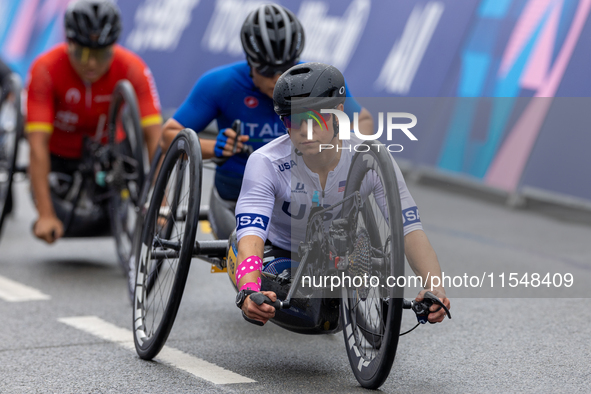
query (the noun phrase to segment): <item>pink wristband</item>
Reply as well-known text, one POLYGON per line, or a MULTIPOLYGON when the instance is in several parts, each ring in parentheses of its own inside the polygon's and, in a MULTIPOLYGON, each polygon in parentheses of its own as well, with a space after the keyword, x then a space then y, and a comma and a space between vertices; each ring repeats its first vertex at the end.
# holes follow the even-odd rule
POLYGON ((245 275, 251 272, 256 271, 262 271, 262 261, 260 257, 254 255, 247 258, 237 267, 236 272, 236 284, 238 285, 240 279, 245 275))
POLYGON ((257 283, 251 282, 245 283, 242 287, 241 285, 240 291, 245 290, 251 290, 257 292, 259 292, 261 289, 261 277, 257 278, 257 283))

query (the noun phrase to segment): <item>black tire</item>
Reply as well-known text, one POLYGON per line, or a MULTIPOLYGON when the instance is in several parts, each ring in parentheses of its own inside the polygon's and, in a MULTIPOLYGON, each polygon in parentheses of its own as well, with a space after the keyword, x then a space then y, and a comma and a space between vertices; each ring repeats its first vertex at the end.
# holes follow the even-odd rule
MULTIPOLYGON (((341 320, 348 357, 354 374, 361 386, 371 389, 376 389, 382 385, 388 376, 394 361, 399 335, 402 312, 403 288, 387 286, 386 281, 387 276, 399 277, 404 274, 404 245, 400 197, 395 169, 391 157, 383 145, 378 146, 372 140, 372 145, 366 144, 368 152, 357 152, 353 158, 346 183, 345 198, 358 191, 362 194, 363 205, 357 214, 353 215, 351 202, 343 205, 343 217, 349 216, 350 223, 355 226, 351 229, 351 241, 355 247, 361 249, 363 244, 372 262, 364 268, 369 275, 378 276, 383 288, 344 288, 341 306, 341 320), (381 184, 385 199, 380 199, 380 193, 362 186, 372 178, 371 184, 381 184)), ((359 269, 350 262, 349 270, 359 269)), ((353 249, 352 255, 361 253, 353 249)), ((357 271, 349 275, 362 273, 357 271)))
POLYGON ((143 134, 140 122, 140 115, 136 95, 130 82, 126 80, 119 81, 114 90, 108 114, 109 145, 111 146, 111 170, 112 178, 110 182, 109 216, 112 233, 115 239, 118 259, 121 268, 126 276, 129 275, 133 245, 133 236, 140 210, 140 198, 146 176, 143 134), (116 131, 120 126, 125 132, 126 138, 121 141, 116 141, 116 131))
POLYGON ((201 193, 202 173, 201 152, 197 134, 188 128, 179 133, 172 143, 165 157, 157 178, 148 211, 145 218, 139 250, 136 254, 137 269, 136 274, 133 311, 134 340, 137 353, 143 359, 149 360, 156 356, 165 344, 177 314, 190 266, 197 231, 201 193), (180 249, 176 258, 164 257, 157 259, 151 257, 155 250, 163 250, 165 240, 174 243, 180 249))
POLYGON ((21 106, 20 101, 20 93, 21 87, 20 78, 15 74, 11 74, 5 86, 6 89, 2 89, 2 97, 0 97, 0 236, 5 218, 13 209, 12 188, 13 177, 16 163, 19 139, 22 135, 23 121, 20 111, 21 106))
POLYGON ((155 184, 157 172, 159 169, 159 164, 163 155, 160 145, 156 150, 154 154, 148 175, 143 186, 139 201, 139 209, 133 234, 132 245, 131 247, 132 253, 129 259, 128 284, 130 299, 133 303, 133 297, 135 286, 135 278, 137 266, 137 261, 136 257, 141 249, 141 238, 145 220, 148 211, 149 205, 155 184))

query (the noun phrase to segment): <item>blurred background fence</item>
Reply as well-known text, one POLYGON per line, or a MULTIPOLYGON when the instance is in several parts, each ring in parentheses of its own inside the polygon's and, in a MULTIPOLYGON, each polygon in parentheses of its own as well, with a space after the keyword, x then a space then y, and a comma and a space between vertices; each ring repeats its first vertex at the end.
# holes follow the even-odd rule
MULTIPOLYGON (((298 15, 306 30, 306 47, 302 60, 331 63, 343 71, 353 94, 363 102, 378 97, 408 97, 437 98, 433 110, 417 117, 423 134, 417 134, 419 142, 405 144, 405 150, 397 156, 418 176, 434 177, 450 182, 462 183, 501 195, 513 204, 529 197, 585 208, 591 207, 591 98, 591 0, 278 0, 298 15)), ((138 53, 149 65, 155 77, 164 111, 169 113, 181 103, 199 76, 209 68, 244 59, 239 37, 240 26, 249 10, 267 1, 251 0, 119 0, 123 16, 124 32, 120 43, 138 53)), ((0 56, 25 78, 31 61, 40 53, 63 39, 63 14, 69 0, 1 0, 0 5, 0 56)))

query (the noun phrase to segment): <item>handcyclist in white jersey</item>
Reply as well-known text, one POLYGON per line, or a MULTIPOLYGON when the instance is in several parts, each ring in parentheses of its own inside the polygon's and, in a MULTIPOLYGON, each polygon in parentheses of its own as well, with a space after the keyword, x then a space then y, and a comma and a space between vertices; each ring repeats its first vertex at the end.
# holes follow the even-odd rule
MULTIPOLYGON (((238 247, 236 281, 239 291, 237 304, 248 318, 264 322, 275 316, 275 309, 267 304, 258 305, 250 300, 249 294, 260 289, 263 252, 266 240, 275 247, 296 253, 300 241, 304 240, 309 213, 314 201, 315 205, 328 206, 343 200, 347 176, 354 152, 350 145, 362 142, 354 136, 349 140, 337 139, 338 121, 332 114, 323 114, 325 128, 314 122, 312 139, 308 139, 307 119, 319 115, 318 110, 333 108, 342 110, 346 95, 343 75, 335 67, 319 63, 307 63, 293 66, 279 78, 274 90, 274 109, 284 122, 289 134, 275 140, 253 153, 248 160, 242 187, 236 210, 238 247), (309 98, 319 98, 313 101, 308 100, 308 105, 296 104, 295 99, 309 98), (324 148, 333 145, 332 149, 320 149, 321 143, 324 148)), ((409 192, 399 168, 392 157, 398 182, 402 210, 406 256, 414 272, 423 278, 425 289, 431 289, 432 276, 441 277, 441 271, 437 257, 422 227, 415 202, 409 192)), ((431 323, 440 322, 445 318, 445 312, 434 305, 428 318, 431 323)), ((433 287, 433 292, 449 309, 450 303, 443 287, 433 287)), ((362 184, 360 192, 362 196, 369 194, 370 189, 380 187, 366 183, 362 184)), ((263 291, 273 301, 277 300, 274 292, 263 291)), ((417 302, 422 300, 426 290, 422 290, 416 298, 417 302)), ((332 214, 339 215, 338 208, 332 214)))

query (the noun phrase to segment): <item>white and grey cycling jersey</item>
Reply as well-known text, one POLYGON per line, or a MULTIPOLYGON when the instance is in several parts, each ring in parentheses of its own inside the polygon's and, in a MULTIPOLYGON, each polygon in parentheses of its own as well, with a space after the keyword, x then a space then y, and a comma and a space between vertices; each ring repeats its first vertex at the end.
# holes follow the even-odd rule
MULTIPOLYGON (((247 235, 255 235, 264 240, 268 240, 280 248, 297 252, 299 243, 305 240, 306 227, 314 193, 318 191, 321 206, 327 207, 343 200, 349 169, 354 153, 353 149, 349 152, 349 147, 363 142, 352 134, 351 139, 342 141, 343 149, 338 165, 328 175, 324 191, 321 186, 318 174, 311 171, 305 164, 302 157, 294 154, 294 148, 288 135, 281 136, 253 153, 248 160, 240 194, 236 208, 237 236, 238 240, 247 235)), ((417 207, 407 187, 399 167, 392 157, 397 178, 400 195, 404 229, 404 235, 422 228, 417 207)), ((368 186, 373 180, 368 176, 363 182, 360 191, 363 199, 373 190, 378 201, 381 187, 380 181, 368 186)), ((340 216, 340 206, 324 215, 325 224, 340 216)))

